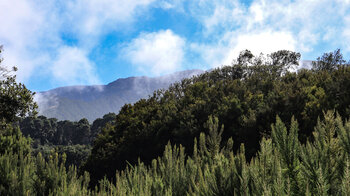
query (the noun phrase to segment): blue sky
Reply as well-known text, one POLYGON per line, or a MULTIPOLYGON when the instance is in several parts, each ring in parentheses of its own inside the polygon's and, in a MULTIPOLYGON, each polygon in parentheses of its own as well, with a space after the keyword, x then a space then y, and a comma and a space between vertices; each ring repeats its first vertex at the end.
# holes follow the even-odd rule
POLYGON ((325 53, 340 48, 346 60, 350 59, 350 0, 311 0, 307 1, 297 0, 253 0, 249 1, 233 0, 68 0, 64 1, 46 0, 0 0, 0 16, 2 20, 0 30, 0 44, 4 46, 3 65, 18 66, 18 79, 33 91, 43 91, 61 86, 78 85, 106 84, 119 78, 133 76, 157 76, 187 69, 207 69, 224 65, 229 65, 242 49, 248 49, 256 54, 263 53, 267 54, 282 49, 286 49, 300 52, 304 60, 312 60, 325 53))

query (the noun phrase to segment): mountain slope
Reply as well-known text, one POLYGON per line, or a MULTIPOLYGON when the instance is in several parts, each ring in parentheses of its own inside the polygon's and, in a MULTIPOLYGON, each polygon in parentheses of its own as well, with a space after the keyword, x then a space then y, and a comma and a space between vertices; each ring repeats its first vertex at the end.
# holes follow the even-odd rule
POLYGON ((142 98, 146 98, 153 93, 156 89, 168 88, 169 85, 184 78, 188 78, 204 72, 201 70, 188 70, 158 77, 132 77, 119 79, 106 85, 82 86, 76 86, 62 87, 43 92, 39 92, 36 97, 39 107, 39 114, 49 117, 53 117, 62 120, 67 120, 76 121, 82 118, 87 118, 91 122, 97 118, 102 116, 107 113, 112 112, 117 113, 123 104, 133 103, 142 98))

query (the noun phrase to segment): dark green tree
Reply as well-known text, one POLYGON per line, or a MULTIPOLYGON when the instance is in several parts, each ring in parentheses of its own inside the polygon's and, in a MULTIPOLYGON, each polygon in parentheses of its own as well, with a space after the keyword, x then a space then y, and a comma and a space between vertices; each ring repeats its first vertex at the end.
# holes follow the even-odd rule
MULTIPOLYGON (((11 74, 17 70, 16 66, 11 70, 1 64, 3 60, 0 56, 0 117, 0 121, 5 122, 13 122, 19 119, 17 117, 23 117, 27 115, 35 115, 36 113, 37 106, 33 99, 34 93, 27 89, 24 84, 16 82, 16 76, 11 74)), ((2 46, 0 46, 0 54, 3 50, 2 46)))
POLYGON ((301 55, 300 53, 290 51, 286 50, 279 50, 281 51, 274 52, 271 54, 270 55, 272 62, 271 62, 274 67, 275 65, 278 70, 278 72, 285 73, 289 70, 287 69, 295 69, 299 64, 299 62, 301 55))
POLYGON ((312 62, 312 66, 314 70, 323 70, 332 71, 346 64, 346 62, 343 58, 343 56, 339 48, 333 52, 325 53, 324 53, 322 57, 318 57, 317 60, 312 62))

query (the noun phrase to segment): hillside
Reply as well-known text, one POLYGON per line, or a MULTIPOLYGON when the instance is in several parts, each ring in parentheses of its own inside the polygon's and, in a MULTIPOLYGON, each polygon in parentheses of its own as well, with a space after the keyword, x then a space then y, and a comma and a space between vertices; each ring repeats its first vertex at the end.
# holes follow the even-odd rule
POLYGON ((124 104, 133 103, 142 98, 146 98, 151 95, 152 95, 155 90, 168 88, 170 84, 185 78, 187 78, 205 72, 201 70, 188 70, 158 77, 137 77, 121 78, 106 85, 84 86, 76 86, 62 87, 43 92, 37 93, 37 100, 39 107, 39 114, 51 118, 56 118, 60 120, 66 120, 77 121, 83 118, 87 118, 91 122, 97 118, 111 112, 117 113, 124 104))
POLYGON ((291 73, 289 68, 297 63, 300 54, 288 51, 279 51, 270 55, 271 59, 264 61, 247 53, 241 53, 236 64, 221 67, 173 84, 166 90, 157 91, 147 99, 141 99, 134 104, 125 104, 117 115, 112 113, 95 120, 91 127, 85 118, 78 122, 62 121, 52 118, 30 116, 19 122, 24 135, 30 135, 32 139, 24 137, 18 127, 13 127, 13 123, 2 124, 0 161, 1 165, 0 174, 4 177, 0 185, 0 195, 51 195, 164 195, 304 195, 349 195, 350 169, 350 124, 348 120, 350 113, 350 63, 346 63, 341 56, 327 53, 313 62, 311 69, 302 69, 291 73), (92 147, 88 145, 93 140, 92 147))
POLYGON ((101 179, 105 175, 110 178, 114 178, 114 171, 124 169, 127 164, 137 164, 139 159, 146 164, 150 164, 152 160, 163 153, 164 147, 169 141, 173 144, 184 146, 186 154, 193 154, 194 139, 202 132, 208 133, 209 126, 207 122, 210 116, 218 117, 218 125, 223 125, 222 141, 225 143, 232 136, 234 151, 238 150, 243 142, 245 149, 245 155, 249 159, 255 156, 259 148, 259 141, 264 136, 269 137, 271 132, 271 124, 275 122, 277 115, 284 122, 290 122, 292 118, 298 121, 300 130, 299 135, 301 142, 305 142, 310 136, 322 112, 335 109, 344 118, 350 117, 350 67, 340 58, 333 58, 333 54, 326 54, 320 58, 312 65, 312 69, 301 69, 296 72, 287 71, 299 62, 300 54, 287 51, 279 51, 270 55, 271 59, 265 61, 259 57, 255 57, 247 53, 243 53, 237 60, 238 64, 221 67, 192 78, 171 85, 169 89, 155 94, 147 99, 140 100, 132 105, 124 105, 117 115, 113 124, 105 127, 95 140, 90 156, 84 167, 91 175, 91 180, 101 179))

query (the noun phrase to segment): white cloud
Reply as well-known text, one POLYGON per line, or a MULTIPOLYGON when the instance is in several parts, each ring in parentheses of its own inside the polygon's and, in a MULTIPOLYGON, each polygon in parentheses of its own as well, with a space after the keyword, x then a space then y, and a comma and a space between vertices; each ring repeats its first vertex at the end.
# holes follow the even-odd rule
POLYGON ((59 49, 58 55, 53 64, 51 68, 56 81, 60 81, 60 85, 83 84, 95 84, 100 83, 95 71, 94 65, 88 58, 86 52, 78 48, 74 47, 63 47, 59 49))
MULTIPOLYGON (((41 64, 47 60, 48 55, 45 49, 56 41, 51 36, 56 36, 56 28, 50 28, 51 29, 46 28, 49 22, 45 19, 50 19, 47 17, 47 12, 35 3, 28 1, 15 0, 11 1, 0 0, 0 17, 2 20, 0 31, 0 44, 4 44, 4 64, 8 66, 18 66, 19 70, 17 74, 20 81, 27 81, 33 74, 35 69, 39 68, 41 64), (45 43, 44 50, 41 49, 41 43, 45 43), (40 55, 36 54, 40 52, 40 55)), ((55 23, 51 25, 55 27, 55 23)))
POLYGON ((160 2, 159 3, 159 7, 161 7, 161 8, 166 10, 171 9, 173 9, 177 6, 171 2, 166 1, 162 1, 160 2))
POLYGON ((201 62, 203 69, 207 67, 217 67, 222 65, 223 63, 223 59, 225 59, 227 52, 230 49, 227 44, 211 44, 213 45, 207 44, 197 43, 193 43, 190 45, 190 49, 194 52, 199 55, 203 62, 201 62))
POLYGON ((203 32, 206 36, 218 34, 220 32, 236 28, 244 23, 245 12, 247 11, 246 7, 238 0, 196 0, 192 1, 188 1, 189 6, 187 10, 190 15, 196 20, 203 24, 203 32))
POLYGON ((92 0, 88 1, 82 0, 76 0, 65 4, 66 8, 64 14, 68 20, 66 21, 72 24, 80 24, 78 25, 72 25, 72 30, 80 34, 80 36, 93 36, 98 35, 104 32, 117 29, 121 24, 133 22, 136 16, 147 8, 151 4, 156 0, 92 0))
POLYGON ((205 38, 210 42, 200 42, 191 44, 191 49, 195 52, 201 55, 206 64, 216 66, 229 63, 237 56, 240 50, 245 49, 249 49, 256 53, 269 53, 281 49, 293 50, 298 52, 311 54, 318 50, 321 44, 325 43, 332 47, 346 49, 350 49, 348 45, 350 38, 350 23, 347 23, 346 16, 350 16, 350 5, 348 0, 326 1, 327 0, 313 1, 308 1, 298 0, 294 1, 284 0, 254 0, 249 4, 244 4, 243 1, 235 0, 230 1, 222 0, 213 1, 209 0, 198 0, 191 4, 191 13, 203 26, 205 38))
POLYGON ((342 33, 342 36, 345 37, 344 42, 346 45, 344 46, 346 51, 349 52, 350 52, 350 43, 349 45, 350 41, 350 12, 349 15, 345 17, 345 27, 342 33))
POLYGON ((206 30, 205 34, 216 33, 217 27, 222 27, 226 29, 233 28, 238 25, 242 24, 243 20, 244 12, 244 8, 237 2, 235 2, 231 8, 228 7, 224 5, 217 5, 212 15, 203 17, 205 18, 203 22, 206 30))
POLYGON ((263 8, 265 4, 265 2, 264 1, 257 3, 253 3, 250 7, 249 9, 250 13, 250 15, 251 13, 254 20, 251 20, 255 23, 260 23, 264 21, 262 20, 264 20, 266 16, 265 17, 266 12, 263 9, 263 8))
POLYGON ((161 31, 152 33, 143 33, 137 38, 131 41, 125 49, 124 47, 123 55, 140 71, 144 73, 149 73, 153 75, 158 75, 175 71, 181 68, 184 54, 183 50, 184 50, 185 43, 184 39, 175 34, 170 30, 161 31))
POLYGON ((296 45, 296 41, 290 32, 268 30, 261 32, 241 33, 243 32, 230 32, 223 36, 223 38, 216 44, 211 44, 207 45, 203 44, 192 44, 191 49, 196 52, 199 53, 205 62, 205 64, 211 67, 215 67, 223 65, 227 65, 231 64, 234 59, 236 59, 241 51, 246 49, 250 50, 253 54, 258 56, 260 53, 269 54, 276 51, 284 49, 288 50, 295 51, 296 45))
POLYGON ((36 40, 28 39, 33 38, 35 34, 40 34, 41 27, 45 24, 44 17, 45 13, 37 8, 34 3, 27 1, 16 0, 10 1, 0 0, 0 16, 2 19, 0 31, 0 35, 1 41, 10 46, 26 47, 26 45, 35 43, 36 40))
POLYGON ((80 0, 58 1, 32 0, 25 1, 23 0, 0 0, 0 18, 2 19, 0 31, 0 45, 4 45, 4 64, 11 66, 17 65, 19 69, 17 73, 19 81, 27 83, 33 77, 47 76, 52 76, 50 82, 56 84, 72 84, 85 82, 92 83, 99 82, 96 74, 91 75, 91 70, 95 69, 95 65, 89 61, 88 55, 93 48, 97 45, 101 36, 108 32, 115 30, 124 30, 125 25, 133 23, 135 18, 144 12, 156 0, 139 0, 135 1, 125 0, 96 0, 86 1, 80 0), (62 39, 62 35, 67 35, 72 38, 78 40, 71 49, 62 39), (66 73, 58 67, 62 67, 65 62, 71 66, 66 67, 66 73), (64 55, 70 56, 70 59, 64 60, 64 55), (77 58, 69 54, 73 53, 78 54, 77 58), (79 73, 72 73, 77 70, 79 73), (88 79, 89 75, 93 79, 88 79), (53 65, 57 67, 51 67, 53 65))
POLYGON ((59 105, 58 98, 55 94, 48 92, 44 92, 46 93, 36 93, 34 96, 34 100, 38 105, 39 106, 38 110, 39 114, 41 114, 47 110, 51 110, 57 108, 59 105))
POLYGON ((267 31, 262 32, 246 34, 241 34, 236 37, 232 36, 232 38, 230 41, 230 45, 234 47, 230 48, 224 60, 223 59, 223 64, 230 64, 234 58, 235 60, 241 51, 247 49, 251 51, 254 55, 258 55, 261 53, 265 54, 269 54, 276 51, 285 49, 288 50, 295 51, 296 45, 296 41, 293 37, 291 33, 287 32, 279 31, 265 30, 267 31))
POLYGON ((162 74, 180 69, 183 64, 194 64, 193 59, 184 59, 184 49, 190 48, 192 52, 198 54, 207 65, 216 66, 231 61, 241 49, 249 49, 254 51, 267 53, 277 49, 290 49, 304 53, 312 53, 318 45, 326 43, 335 48, 340 47, 350 54, 350 0, 338 0, 334 1, 322 0, 317 1, 289 0, 253 0, 250 4, 240 0, 195 0, 191 1, 181 0, 81 0, 56 1, 36 0, 0 0, 0 18, 2 19, 0 31, 0 44, 4 45, 4 64, 11 66, 15 65, 19 66, 18 79, 23 82, 29 81, 33 77, 39 74, 52 77, 51 83, 60 84, 72 84, 86 82, 91 83, 98 82, 98 75, 91 73, 97 68, 88 57, 91 51, 97 46, 103 35, 116 31, 124 31, 143 16, 147 16, 151 8, 160 8, 169 12, 178 11, 202 24, 202 28, 196 28, 194 33, 200 37, 191 43, 190 39, 186 40, 170 30, 153 33, 144 33, 132 41, 124 51, 131 63, 144 73, 162 74), (51 65, 61 66, 63 61, 60 56, 76 53, 77 58, 69 57, 78 64, 66 68, 73 72, 77 70, 80 74, 55 72, 61 69, 51 68, 51 65), (78 42, 66 44, 62 37, 67 35, 78 42), (88 82, 81 74, 93 77, 88 82), (91 71, 82 72, 86 69, 91 71))
POLYGON ((176 9, 174 10, 182 12, 184 11, 184 2, 186 2, 186 0, 158 0, 156 4, 156 7, 159 7, 166 10, 172 9, 176 9))
POLYGON ((34 56, 29 52, 27 52, 28 47, 27 47, 23 49, 9 46, 8 48, 5 44, 4 48, 4 52, 3 57, 4 57, 4 61, 2 64, 9 67, 16 66, 18 69, 17 73, 16 71, 17 78, 20 82, 24 82, 30 80, 30 78, 34 75, 40 75, 38 74, 40 73, 36 72, 39 68, 44 68, 44 64, 48 63, 50 58, 44 53, 40 56, 34 56))

